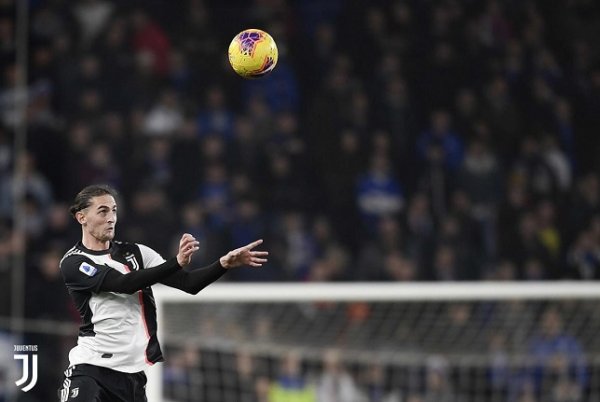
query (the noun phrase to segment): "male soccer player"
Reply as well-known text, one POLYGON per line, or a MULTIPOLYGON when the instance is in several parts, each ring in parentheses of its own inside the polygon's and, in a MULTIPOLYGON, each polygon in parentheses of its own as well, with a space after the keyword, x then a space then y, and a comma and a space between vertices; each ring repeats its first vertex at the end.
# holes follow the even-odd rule
POLYGON ((64 383, 59 391, 60 401, 140 402, 146 401, 145 388, 146 379, 143 369, 164 359, 157 338, 156 310, 151 285, 161 283, 195 294, 222 276, 228 269, 244 265, 259 267, 266 261, 267 252, 252 250, 262 242, 262 239, 229 252, 214 263, 203 268, 188 271, 181 268, 190 264, 193 253, 198 250, 198 241, 188 233, 180 238, 178 254, 167 261, 146 245, 114 241, 117 213, 116 192, 111 187, 103 185, 91 185, 78 192, 70 211, 82 228, 82 240, 65 254, 60 263, 60 268, 67 287, 83 320, 79 333, 78 342, 69 355, 70 364, 64 375, 64 383))

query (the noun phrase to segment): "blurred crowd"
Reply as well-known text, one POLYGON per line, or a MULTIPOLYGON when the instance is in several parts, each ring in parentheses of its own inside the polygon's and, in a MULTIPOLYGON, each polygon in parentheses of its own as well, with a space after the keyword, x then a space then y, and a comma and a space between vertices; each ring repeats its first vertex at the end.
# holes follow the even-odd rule
POLYGON ((70 220, 66 208, 78 190, 91 183, 109 183, 121 191, 120 239, 148 244, 168 257, 180 232, 190 232, 201 241, 198 263, 210 262, 223 252, 261 237, 272 254, 270 265, 259 271, 240 270, 227 276, 231 280, 276 280, 309 281, 362 280, 595 279, 600 278, 600 190, 597 157, 600 120, 600 54, 593 41, 598 35, 600 6, 594 1, 434 1, 386 0, 365 2, 256 0, 226 2, 190 0, 167 5, 160 1, 59 0, 30 2, 28 87, 25 95, 14 88, 21 72, 15 64, 14 2, 0 1, 0 56, 3 68, 0 101, 0 253, 3 262, 25 247, 30 265, 42 267, 41 261, 63 252, 78 238, 77 227, 70 220), (275 37, 281 54, 277 68, 264 80, 242 80, 227 65, 226 45, 237 32, 249 26, 262 27, 275 37), (13 157, 14 131, 25 119, 28 135, 27 154, 13 157), (11 219, 16 207, 26 214, 24 233, 13 232, 11 219), (15 184, 12 174, 17 165, 26 171, 26 179, 15 184), (14 106, 27 94, 27 113, 22 116, 14 106), (13 205, 19 188, 27 195, 20 205, 13 205))
MULTIPOLYGON (((575 310, 566 303, 553 305, 505 302, 492 305, 494 319, 486 322, 477 316, 490 307, 489 303, 454 304, 439 306, 430 303, 417 306, 423 313, 410 329, 408 323, 413 305, 387 306, 392 310, 397 307, 399 317, 374 311, 382 306, 375 303, 368 306, 379 322, 350 322, 341 328, 335 325, 336 318, 328 325, 292 326, 274 322, 294 320, 293 306, 272 308, 265 318, 272 317, 271 329, 266 331, 261 320, 240 320, 238 314, 229 314, 237 318, 219 320, 218 325, 206 323, 207 313, 199 323, 215 332, 194 329, 199 337, 170 328, 167 340, 168 359, 163 373, 165 396, 179 402, 191 402, 199 399, 226 402, 507 402, 580 402, 596 400, 600 394, 600 369, 592 357, 598 348, 592 331, 586 331, 588 342, 584 343, 575 337, 577 320, 570 315, 575 310), (236 326, 245 324, 262 329, 235 331, 236 326), (488 326, 494 333, 487 333, 483 328, 488 326), (361 339, 361 332, 371 334, 361 339), (305 331, 317 327, 321 331, 305 331), (420 330, 426 327, 428 334, 420 330)), ((576 311, 584 310, 593 315, 593 303, 582 303, 576 311)), ((247 306, 243 306, 248 318, 253 316, 247 306)), ((334 308, 337 318, 345 313, 334 308)), ((196 327, 186 314, 188 326, 196 327)))
POLYGON ((600 49, 594 42, 600 35, 600 3, 592 0, 375 0, 359 2, 338 0, 192 0, 169 2, 157 0, 29 0, 27 77, 16 64, 15 0, 0 1, 0 314, 8 315, 12 258, 26 250, 27 284, 28 317, 76 320, 58 270, 59 257, 79 239, 79 229, 68 214, 68 205, 81 187, 98 182, 111 184, 120 191, 119 239, 149 245, 168 257, 181 233, 190 232, 201 242, 196 264, 210 263, 225 251, 262 237, 272 258, 262 270, 240 269, 225 276, 230 281, 406 281, 600 279, 600 135, 600 49), (269 77, 248 81, 236 76, 228 66, 226 50, 233 35, 250 26, 265 29, 275 38, 280 52, 279 63, 269 77), (27 130, 27 153, 14 157, 15 131, 24 124, 27 130), (15 210, 27 216, 20 232, 12 225, 15 210), (19 166, 26 179, 16 182, 12 173, 19 166), (15 86, 22 77, 27 82, 25 91, 15 86), (16 106, 27 99, 25 115, 16 106))
POLYGON ((539 390, 533 382, 523 382, 524 377, 514 373, 522 373, 532 369, 528 364, 501 367, 507 375, 498 381, 497 372, 490 371, 488 367, 466 364, 454 366, 443 356, 432 356, 419 363, 391 364, 387 365, 380 362, 369 362, 357 363, 344 361, 339 350, 327 350, 321 359, 305 358, 298 352, 292 351, 276 357, 257 356, 245 350, 229 353, 217 352, 188 347, 174 356, 173 364, 169 364, 164 375, 165 397, 178 402, 191 402, 200 399, 227 402, 446 402, 496 401, 533 402, 543 401, 554 402, 582 402, 597 398, 597 393, 588 394, 575 380, 563 374, 568 368, 562 363, 549 370, 541 380, 539 390))

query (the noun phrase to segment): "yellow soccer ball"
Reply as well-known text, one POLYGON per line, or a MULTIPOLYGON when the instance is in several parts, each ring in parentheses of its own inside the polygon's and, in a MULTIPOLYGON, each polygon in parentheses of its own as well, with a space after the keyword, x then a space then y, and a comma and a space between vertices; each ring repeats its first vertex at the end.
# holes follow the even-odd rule
POLYGON ((258 29, 246 29, 235 36, 231 42, 228 51, 229 61, 234 71, 239 75, 245 78, 257 78, 262 77, 270 73, 274 68, 278 60, 278 50, 274 39, 267 33, 258 29))

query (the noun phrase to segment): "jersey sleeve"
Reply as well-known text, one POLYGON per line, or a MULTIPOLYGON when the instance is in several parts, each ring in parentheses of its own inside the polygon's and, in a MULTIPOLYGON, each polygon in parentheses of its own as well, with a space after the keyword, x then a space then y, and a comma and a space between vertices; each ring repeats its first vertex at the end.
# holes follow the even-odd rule
POLYGON ((139 248, 143 260, 142 263, 144 268, 151 268, 163 264, 166 260, 157 252, 151 248, 142 244, 137 244, 139 248))
POLYGON ((97 264, 84 256, 76 255, 67 258, 61 262, 60 269, 66 285, 69 290, 82 291, 91 291, 98 294, 101 285, 105 277, 111 268, 107 266, 97 264))

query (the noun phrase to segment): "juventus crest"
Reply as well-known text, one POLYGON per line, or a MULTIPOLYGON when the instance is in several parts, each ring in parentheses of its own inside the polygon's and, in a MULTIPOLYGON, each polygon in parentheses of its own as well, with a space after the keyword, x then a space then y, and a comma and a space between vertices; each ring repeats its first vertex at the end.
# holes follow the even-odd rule
POLYGON ((131 269, 136 271, 140 269, 140 266, 134 254, 128 253, 125 256, 125 258, 128 264, 131 268, 131 269))

